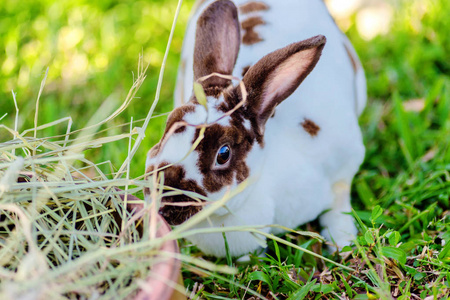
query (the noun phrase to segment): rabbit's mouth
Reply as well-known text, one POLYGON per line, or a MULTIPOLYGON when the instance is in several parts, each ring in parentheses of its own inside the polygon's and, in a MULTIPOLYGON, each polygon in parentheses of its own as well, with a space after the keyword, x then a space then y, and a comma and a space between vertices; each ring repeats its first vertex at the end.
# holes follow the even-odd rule
POLYGON ((203 208, 204 202, 199 202, 186 196, 174 196, 172 197, 164 197, 162 200, 161 206, 159 210, 159 214, 163 216, 167 222, 171 225, 179 225, 197 213, 203 208))
MULTIPOLYGON (((168 196, 163 196, 161 200, 161 206, 158 213, 163 216, 170 225, 179 225, 201 210, 206 201, 193 199, 183 194, 168 196)), ((163 162, 156 166, 152 165, 148 166, 146 172, 150 173, 157 168, 163 170, 165 178, 164 182, 165 190, 171 190, 175 189, 179 190, 192 192, 202 196, 206 196, 206 193, 202 187, 200 187, 196 181, 191 179, 186 179, 186 172, 183 166, 179 165, 172 165, 166 168, 165 168, 168 164, 167 162, 163 162)), ((151 191, 147 186, 144 190, 144 194, 147 196, 151 196, 151 191)))

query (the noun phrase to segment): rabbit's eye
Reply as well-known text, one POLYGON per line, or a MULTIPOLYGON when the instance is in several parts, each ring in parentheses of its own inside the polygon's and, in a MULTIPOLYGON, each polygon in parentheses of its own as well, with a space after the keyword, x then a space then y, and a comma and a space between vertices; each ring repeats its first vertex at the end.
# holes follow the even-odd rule
POLYGON ((228 162, 231 156, 231 151, 230 146, 226 145, 223 145, 219 150, 217 154, 216 163, 216 165, 222 166, 228 162))

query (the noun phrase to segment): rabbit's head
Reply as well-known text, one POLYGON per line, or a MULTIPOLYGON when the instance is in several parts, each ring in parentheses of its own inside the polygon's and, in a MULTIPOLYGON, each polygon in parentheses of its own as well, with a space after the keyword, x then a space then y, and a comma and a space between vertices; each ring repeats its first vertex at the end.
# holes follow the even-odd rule
MULTIPOLYGON (((238 54, 241 40, 237 9, 231 1, 219 0, 207 7, 199 18, 197 24, 194 55, 194 79, 200 83, 206 96, 207 103, 200 103, 194 94, 188 103, 174 109, 168 117, 165 131, 161 141, 149 151, 146 166, 146 171, 149 179, 164 172, 164 185, 172 188, 189 191, 213 199, 218 199, 230 188, 234 187, 252 175, 252 170, 258 169, 258 158, 264 157, 264 134, 266 122, 272 115, 276 106, 293 93, 304 79, 312 70, 318 61, 325 43, 325 36, 317 36, 285 47, 268 54, 247 70, 242 80, 246 89, 242 89, 238 83, 235 87, 230 79, 218 76, 204 77, 213 73, 232 75, 238 54)), ((202 209, 202 203, 197 203, 185 194, 163 197, 160 212, 172 225, 180 224, 202 209)), ((150 195, 150 189, 145 189, 146 198, 150 195)))

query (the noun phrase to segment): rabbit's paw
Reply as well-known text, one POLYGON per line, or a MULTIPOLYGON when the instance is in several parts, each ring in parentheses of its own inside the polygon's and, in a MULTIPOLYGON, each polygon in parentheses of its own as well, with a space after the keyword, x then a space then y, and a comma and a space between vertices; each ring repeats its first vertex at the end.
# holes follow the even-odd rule
POLYGON ((324 228, 321 233, 328 241, 330 241, 339 248, 349 245, 355 238, 358 232, 354 224, 353 217, 349 214, 351 210, 350 197, 350 184, 344 181, 340 181, 333 185, 332 191, 333 189, 334 200, 331 209, 320 217, 320 222, 324 228))

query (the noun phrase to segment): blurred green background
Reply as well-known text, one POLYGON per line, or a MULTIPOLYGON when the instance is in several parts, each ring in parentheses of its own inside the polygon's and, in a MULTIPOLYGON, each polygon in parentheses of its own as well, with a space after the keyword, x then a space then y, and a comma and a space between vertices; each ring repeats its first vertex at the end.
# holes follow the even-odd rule
MULTIPOLYGON (((115 126, 130 121, 132 116, 135 121, 145 118, 155 96, 156 84, 177 3, 173 0, 156 0, 140 1, 128 0, 64 1, 42 0, 1 0, 0 5, 0 116, 9 113, 0 123, 13 128, 15 111, 11 90, 16 93, 20 113, 19 132, 33 126, 35 104, 42 78, 49 66, 48 78, 41 99, 39 113, 39 125, 70 115, 74 120, 73 130, 83 127, 105 99, 115 99, 117 108, 125 98, 136 74, 138 57, 142 52, 145 64, 149 63, 148 76, 137 96, 125 112, 102 128, 109 128, 107 135, 130 131, 128 126, 120 127, 115 126)), ((378 99, 388 102, 394 92, 399 94, 403 100, 421 98, 428 93, 438 79, 448 82, 450 71, 450 5, 448 0, 370 1, 350 1, 328 0, 337 21, 353 42, 365 67, 368 80, 369 101, 367 110, 371 110, 371 101, 378 99), (378 32, 368 33, 369 28, 381 28, 378 32), (343 3, 347 3, 348 9, 343 13, 343 3)), ((187 0, 183 3, 166 69, 161 95, 155 114, 168 112, 172 107, 172 96, 184 31, 194 0, 187 0)), ((147 130, 147 136, 132 163, 131 175, 136 176, 143 174, 146 151, 160 138, 166 117, 152 119, 147 130)), ((119 166, 127 155, 127 141, 120 141, 86 152, 94 162, 110 160, 115 167, 119 166)), ((46 136, 64 133, 66 128, 62 124, 39 133, 46 136)), ((11 139, 4 131, 0 131, 0 142, 11 139)), ((137 127, 143 123, 136 122, 137 127)))
MULTIPOLYGON (((129 125, 119 129, 115 126, 130 121, 132 116, 136 127, 143 124, 137 120, 144 119, 154 99, 161 64, 178 2, 173 0, 141 1, 128 0, 124 1, 107 0, 91 1, 80 0, 68 1, 38 0, 1 0, 0 8, 0 117, 5 113, 9 114, 1 123, 14 128, 15 109, 11 90, 15 92, 20 112, 19 131, 33 127, 36 100, 47 66, 49 70, 44 91, 40 100, 38 125, 44 124, 70 115, 74 121, 73 130, 83 128, 105 99, 114 100, 117 108, 124 101, 136 75, 139 55, 143 54, 145 65, 149 64, 146 80, 128 109, 101 129, 110 128, 107 134, 111 135, 129 131, 129 125)), ((193 1, 183 3, 165 71, 165 79, 162 86, 161 99, 154 114, 168 112, 172 107, 172 96, 185 27, 193 1)), ((146 152, 160 137, 164 127, 165 117, 153 119, 147 131, 147 135, 132 164, 132 175, 137 176, 143 173, 146 152)), ((101 149, 89 150, 86 155, 95 162, 110 160, 117 168, 127 156, 128 141, 124 140, 110 144, 105 144, 101 149)), ((40 137, 65 133, 67 123, 39 132, 40 137)), ((0 142, 12 138, 3 131, 0 134, 0 142)))

